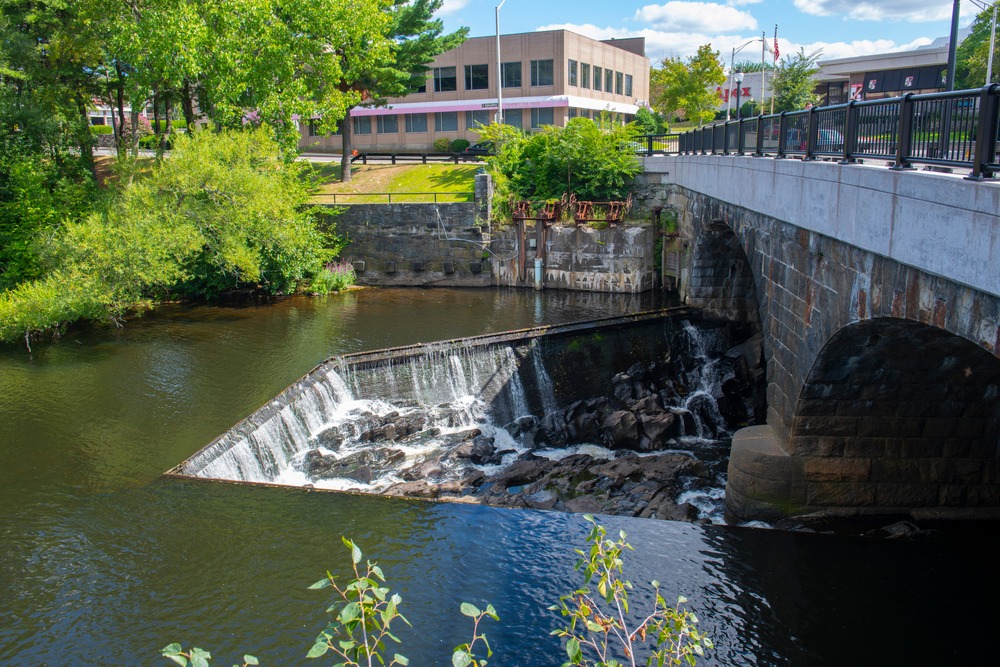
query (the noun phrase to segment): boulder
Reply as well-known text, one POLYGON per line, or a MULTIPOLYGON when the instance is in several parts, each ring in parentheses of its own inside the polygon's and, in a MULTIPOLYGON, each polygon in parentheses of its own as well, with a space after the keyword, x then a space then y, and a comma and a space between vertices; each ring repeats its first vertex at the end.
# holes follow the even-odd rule
POLYGON ((604 419, 602 425, 607 442, 615 449, 638 449, 639 441, 638 420, 631 412, 620 410, 609 413, 604 419))

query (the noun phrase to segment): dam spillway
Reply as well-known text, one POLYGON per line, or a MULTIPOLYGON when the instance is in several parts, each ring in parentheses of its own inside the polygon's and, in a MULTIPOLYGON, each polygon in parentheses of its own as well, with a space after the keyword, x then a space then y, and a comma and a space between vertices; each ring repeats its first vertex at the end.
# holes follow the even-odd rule
MULTIPOLYGON (((598 463, 627 454, 632 457, 684 453, 727 436, 726 412, 740 416, 752 411, 743 399, 724 395, 725 376, 747 375, 745 355, 733 354, 730 336, 717 326, 696 328, 697 313, 685 308, 671 309, 332 357, 167 474, 239 482, 428 497, 474 497, 501 505, 528 484, 502 476, 504 471, 542 465, 538 474, 552 483, 552 468, 588 456, 598 463)), ((527 494, 558 508, 547 492, 527 494)))

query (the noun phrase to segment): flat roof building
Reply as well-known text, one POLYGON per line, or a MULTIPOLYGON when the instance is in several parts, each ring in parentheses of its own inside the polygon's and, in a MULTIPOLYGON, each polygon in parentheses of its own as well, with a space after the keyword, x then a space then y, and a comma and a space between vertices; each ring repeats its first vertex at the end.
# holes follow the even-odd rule
MULTIPOLYGON (((571 117, 595 117, 604 111, 631 119, 639 108, 648 104, 650 62, 645 55, 645 38, 616 39, 599 41, 563 29, 500 36, 503 113, 505 123, 528 131, 546 125, 564 126, 571 117)), ((425 88, 402 98, 390 99, 385 107, 355 107, 350 114, 353 147, 359 150, 378 151, 430 150, 437 139, 478 141, 474 128, 492 123, 497 111, 497 44, 495 36, 471 38, 458 47, 440 55, 431 63, 425 88)), ((314 123, 302 123, 300 147, 315 151, 340 152, 342 145, 340 134, 318 135, 314 123)))
MULTIPOLYGON (((822 105, 843 103, 851 100, 876 99, 899 96, 907 92, 921 93, 945 90, 949 45, 949 38, 945 37, 936 40, 929 45, 912 50, 822 61, 818 63, 820 70, 816 76, 817 86, 816 92, 823 97, 822 105)), ((966 29, 960 33, 960 41, 969 33, 966 29)))

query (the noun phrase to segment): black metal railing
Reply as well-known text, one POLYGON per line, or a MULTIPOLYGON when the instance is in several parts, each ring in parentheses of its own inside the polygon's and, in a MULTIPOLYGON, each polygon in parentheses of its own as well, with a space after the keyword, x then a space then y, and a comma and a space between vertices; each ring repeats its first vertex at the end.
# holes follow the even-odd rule
POLYGON ((724 122, 683 133, 641 136, 637 144, 637 154, 732 154, 760 156, 838 159, 844 164, 866 159, 888 160, 894 169, 909 169, 918 164, 943 167, 971 169, 968 178, 978 180, 1000 174, 1000 84, 992 84, 981 89, 915 95, 910 92, 898 98, 862 101, 724 122))

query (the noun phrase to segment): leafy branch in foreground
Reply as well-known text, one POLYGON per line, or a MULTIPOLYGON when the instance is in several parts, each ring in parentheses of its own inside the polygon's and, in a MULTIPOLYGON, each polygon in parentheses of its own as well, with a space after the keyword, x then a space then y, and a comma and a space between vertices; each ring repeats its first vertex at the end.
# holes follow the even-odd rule
POLYGON ((473 618, 473 637, 469 643, 459 645, 454 650, 452 658, 453 667, 485 667, 488 663, 486 659, 478 659, 472 650, 481 639, 486 650, 486 658, 492 657, 492 651, 485 634, 479 634, 479 624, 487 616, 498 622, 500 618, 491 604, 487 605, 486 609, 482 611, 470 603, 463 602, 460 607, 461 614, 473 618))
MULTIPOLYGON (((337 664, 347 667, 356 667, 363 665, 385 664, 382 654, 385 650, 385 638, 390 639, 398 644, 400 640, 390 631, 391 622, 398 619, 410 626, 406 618, 396 610, 402 599, 398 594, 390 594, 382 571, 375 562, 367 561, 364 573, 359 566, 363 556, 361 550, 352 540, 342 537, 342 541, 351 552, 352 566, 355 577, 342 588, 336 582, 335 577, 328 572, 325 578, 313 584, 309 589, 321 589, 331 587, 342 598, 327 609, 328 613, 336 613, 335 617, 318 636, 306 657, 315 658, 331 652, 345 661, 337 664)), ((389 665, 409 665, 408 658, 396 653, 389 665)))
POLYGON ((625 539, 625 531, 620 531, 618 541, 606 539, 607 531, 589 515, 584 516, 593 525, 587 539, 590 544, 589 551, 575 550, 581 557, 574 567, 584 572, 585 586, 560 598, 559 604, 549 608, 569 618, 569 624, 550 633, 567 639, 565 647, 569 660, 562 666, 581 665, 599 667, 618 667, 639 664, 637 653, 648 640, 652 640, 652 650, 647 660, 646 665, 695 665, 696 656, 703 656, 705 648, 713 648, 712 640, 696 630, 697 617, 680 606, 687 601, 681 596, 675 606, 669 606, 660 593, 659 582, 652 581, 655 598, 654 609, 630 630, 628 592, 633 589, 631 582, 622 578, 623 570, 622 553, 634 550, 625 539), (596 597, 587 585, 596 580, 596 597), (622 653, 628 662, 622 663, 615 656, 622 653), (596 654, 596 661, 591 661, 584 652, 596 654))
MULTIPOLYGON (((160 650, 162 655, 183 667, 187 667, 190 661, 191 667, 209 667, 211 655, 208 651, 195 647, 185 653, 179 643, 173 643, 160 650)), ((258 665, 259 663, 257 658, 251 655, 243 655, 243 667, 249 667, 258 665)), ((232 667, 240 667, 237 664, 232 667)))

